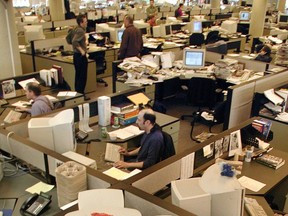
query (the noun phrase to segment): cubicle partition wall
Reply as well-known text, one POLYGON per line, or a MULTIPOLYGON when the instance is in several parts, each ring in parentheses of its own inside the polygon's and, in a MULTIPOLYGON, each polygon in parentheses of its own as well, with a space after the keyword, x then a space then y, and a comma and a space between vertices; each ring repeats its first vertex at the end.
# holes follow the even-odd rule
POLYGON ((227 115, 225 117, 223 128, 226 129, 233 127, 237 125, 243 121, 248 119, 251 117, 253 98, 254 100, 254 94, 257 92, 263 93, 264 91, 272 88, 276 88, 287 84, 288 71, 287 69, 280 72, 267 75, 260 78, 243 83, 239 85, 235 85, 228 88, 227 105, 226 111, 227 115))

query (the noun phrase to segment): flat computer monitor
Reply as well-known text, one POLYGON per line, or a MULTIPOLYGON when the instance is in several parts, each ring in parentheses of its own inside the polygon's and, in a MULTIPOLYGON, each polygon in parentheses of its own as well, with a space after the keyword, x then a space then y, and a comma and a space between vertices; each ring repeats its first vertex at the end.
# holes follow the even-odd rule
POLYGON ((202 33, 202 21, 195 21, 197 20, 191 22, 191 33, 202 33))
POLYGON ((28 129, 29 139, 36 143, 61 154, 70 151, 74 151, 76 142, 75 140, 74 119, 74 113, 73 109, 68 109, 60 112, 52 117, 47 117, 33 118, 29 120, 28 125, 28 129))
POLYGON ((205 58, 206 50, 204 49, 192 49, 188 48, 183 50, 183 67, 189 69, 203 68, 205 65, 205 58))
POLYGON ((36 40, 45 39, 45 36, 43 30, 43 26, 41 25, 30 25, 28 26, 24 26, 24 31, 25 39, 26 43, 30 43, 32 41, 36 40))
POLYGON ((278 23, 283 24, 287 24, 288 20, 288 14, 279 14, 278 19, 278 23))
POLYGON ((248 11, 240 11, 239 14, 239 21, 249 21, 250 19, 250 12, 248 11))

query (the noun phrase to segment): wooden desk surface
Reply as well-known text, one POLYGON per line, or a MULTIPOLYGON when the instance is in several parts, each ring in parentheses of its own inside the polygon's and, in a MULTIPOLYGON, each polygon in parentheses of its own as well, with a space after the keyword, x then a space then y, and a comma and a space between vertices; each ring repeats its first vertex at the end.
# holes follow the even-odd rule
POLYGON ((263 183, 266 184, 262 189, 257 192, 252 191, 248 189, 246 189, 246 194, 251 195, 264 195, 266 194, 278 184, 288 176, 288 153, 279 150, 273 149, 269 154, 281 157, 286 160, 286 162, 283 166, 276 170, 261 164, 254 161, 250 162, 251 163, 245 162, 243 163, 243 167, 242 171, 241 176, 246 176, 253 179, 263 183))

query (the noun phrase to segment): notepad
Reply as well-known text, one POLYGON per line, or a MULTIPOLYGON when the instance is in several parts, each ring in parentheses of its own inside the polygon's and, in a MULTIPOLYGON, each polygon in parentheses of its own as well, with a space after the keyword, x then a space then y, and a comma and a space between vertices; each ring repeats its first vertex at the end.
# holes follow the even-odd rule
POLYGON ((142 171, 138 169, 134 169, 134 170, 130 172, 126 172, 117 168, 113 167, 109 169, 108 170, 103 172, 105 174, 109 176, 118 180, 124 180, 129 178, 141 172, 142 171))

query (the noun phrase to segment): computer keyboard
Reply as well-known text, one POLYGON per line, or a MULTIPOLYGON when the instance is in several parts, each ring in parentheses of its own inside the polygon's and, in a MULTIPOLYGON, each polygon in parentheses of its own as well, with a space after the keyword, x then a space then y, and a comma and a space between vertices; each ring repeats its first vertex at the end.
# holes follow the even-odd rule
POLYGON ((122 147, 120 146, 115 144, 109 143, 106 144, 105 159, 106 161, 115 162, 116 162, 120 160, 120 156, 119 149, 122 147))
POLYGON ((267 215, 262 206, 258 204, 257 200, 252 198, 245 197, 244 200, 245 205, 245 209, 246 209, 250 216, 267 216, 267 215))
POLYGON ((7 115, 4 120, 5 123, 10 123, 20 120, 20 119, 22 115, 22 114, 23 113, 19 112, 13 110, 10 110, 10 111, 7 115))

